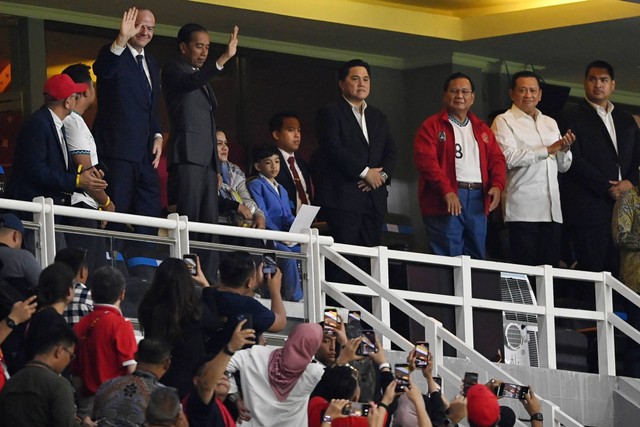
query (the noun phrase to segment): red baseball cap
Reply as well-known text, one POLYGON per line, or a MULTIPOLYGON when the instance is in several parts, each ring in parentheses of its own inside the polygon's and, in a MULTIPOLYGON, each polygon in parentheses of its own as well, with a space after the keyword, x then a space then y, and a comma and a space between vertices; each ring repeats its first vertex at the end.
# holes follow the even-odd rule
POLYGON ((468 389, 466 396, 467 400, 467 417, 470 422, 479 427, 490 427, 495 426, 500 415, 500 409, 496 395, 488 387, 483 384, 477 384, 468 389))
POLYGON ((48 95, 56 100, 66 99, 73 94, 83 92, 88 89, 88 85, 85 83, 75 83, 69 75, 65 74, 59 74, 51 77, 45 82, 43 89, 44 94, 48 95))

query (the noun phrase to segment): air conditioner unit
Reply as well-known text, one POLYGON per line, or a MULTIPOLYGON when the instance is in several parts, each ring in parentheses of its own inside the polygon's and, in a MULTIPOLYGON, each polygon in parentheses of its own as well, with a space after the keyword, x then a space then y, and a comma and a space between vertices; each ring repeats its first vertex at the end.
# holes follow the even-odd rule
MULTIPOLYGON (((538 337, 538 326, 537 315, 503 311, 504 353, 504 362, 510 364, 539 367, 538 337)), ((507 302, 531 305, 537 304, 527 275, 502 272, 500 281, 502 301, 507 302)))

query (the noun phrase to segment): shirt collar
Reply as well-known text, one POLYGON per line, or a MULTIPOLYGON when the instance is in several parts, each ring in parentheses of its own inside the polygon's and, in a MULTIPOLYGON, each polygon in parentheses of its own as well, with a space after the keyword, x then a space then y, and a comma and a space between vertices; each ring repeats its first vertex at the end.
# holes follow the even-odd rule
POLYGON ((512 113, 516 119, 520 119, 524 117, 528 117, 534 120, 534 121, 538 119, 542 113, 536 107, 534 116, 531 116, 526 113, 519 108, 514 104, 512 104, 511 111, 512 113))
POLYGON ((111 304, 95 304, 94 302, 94 311, 98 311, 95 309, 98 307, 103 307, 112 309, 113 311, 117 311, 118 313, 122 315, 122 312, 119 307, 116 306, 111 304))
POLYGON ((596 104, 591 102, 590 100, 585 97, 585 99, 595 110, 601 114, 603 113, 608 114, 609 114, 613 111, 614 107, 614 105, 609 101, 607 101, 607 108, 602 107, 596 104))
POLYGON ((53 119, 54 124, 58 130, 62 128, 63 124, 62 120, 52 111, 54 110, 49 109, 51 115, 53 119))
POLYGON ((135 59, 138 56, 136 55, 141 55, 146 58, 144 47, 141 52, 139 52, 128 43, 127 42, 127 47, 135 59))
MULTIPOLYGON (((353 112, 358 114, 359 116, 361 113, 358 107, 353 104, 343 95, 344 100, 350 105, 353 112)), ((366 100, 363 100, 362 111, 363 114, 365 110, 366 110, 367 106, 366 100)))

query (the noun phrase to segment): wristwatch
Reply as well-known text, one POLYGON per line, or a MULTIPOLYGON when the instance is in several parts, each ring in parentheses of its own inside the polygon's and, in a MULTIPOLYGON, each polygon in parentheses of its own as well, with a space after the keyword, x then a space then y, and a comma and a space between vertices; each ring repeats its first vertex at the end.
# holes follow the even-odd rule
POLYGON ((322 419, 322 423, 327 423, 331 425, 332 423, 332 417, 329 415, 324 415, 322 419))
POLYGON ((449 425, 453 425, 452 421, 447 417, 443 420, 443 421, 442 425, 449 426, 449 425))
POLYGON ((386 172, 382 171, 380 173, 381 177, 385 180, 385 183, 388 179, 388 174, 386 172))
POLYGON ((17 325, 15 321, 13 320, 8 316, 4 319, 8 327, 13 330, 14 329, 18 326, 17 325))
POLYGON ((535 414, 531 415, 530 421, 543 421, 543 414, 541 413, 533 413, 535 414))

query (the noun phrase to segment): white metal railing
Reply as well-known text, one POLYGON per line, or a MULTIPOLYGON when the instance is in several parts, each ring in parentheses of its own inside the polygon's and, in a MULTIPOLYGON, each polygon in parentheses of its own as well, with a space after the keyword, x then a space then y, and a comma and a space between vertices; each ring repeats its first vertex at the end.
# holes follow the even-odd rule
MULTIPOLYGON (((459 355, 467 358, 492 376, 515 382, 517 381, 473 349, 473 308, 514 311, 538 316, 541 367, 556 368, 555 317, 596 321, 599 373, 605 375, 616 375, 614 329, 619 330, 640 344, 640 333, 613 312, 612 294, 613 290, 640 307, 640 297, 606 272, 598 273, 558 269, 547 266, 534 267, 471 259, 465 256, 448 257, 391 250, 385 247, 367 248, 333 243, 330 237, 322 236, 314 229, 298 234, 191 222, 184 216, 172 214, 165 218, 155 218, 54 205, 51 199, 39 197, 33 203, 0 198, 0 209, 32 212, 37 239, 36 255, 44 267, 52 262, 55 255, 56 230, 64 228, 55 224, 54 216, 66 216, 156 227, 167 230, 167 237, 161 240, 170 247, 170 256, 179 257, 188 252, 190 245, 223 250, 225 245, 189 241, 189 232, 272 240, 285 240, 301 244, 301 254, 281 254, 303 259, 303 284, 305 293, 303 318, 312 322, 320 322, 327 294, 345 307, 361 309, 365 320, 384 336, 383 347, 389 350, 391 342, 408 351, 412 344, 390 327, 390 306, 394 306, 425 327, 425 339, 429 341, 436 360, 441 362, 444 341, 456 349, 459 355), (524 305, 476 298, 472 296, 471 269, 525 274, 536 277, 537 305, 524 305), (388 265, 390 260, 451 267, 453 271, 454 283, 454 295, 450 295, 390 289, 388 265), (596 310, 583 310, 555 307, 553 293, 555 279, 587 281, 595 283, 596 310), (415 302, 426 302, 454 306, 456 313, 456 334, 444 329, 439 321, 427 316, 412 305, 415 302), (365 286, 326 282, 324 271, 325 259, 333 262, 365 286), (371 275, 363 272, 343 256, 355 255, 371 258, 371 275), (373 301, 371 314, 361 308, 347 294, 371 296, 373 301)), ((543 410, 546 419, 553 420, 553 425, 580 425, 551 402, 544 401, 543 410)), ((439 363, 436 369, 448 382, 459 381, 459 377, 439 363)), ((151 237, 127 233, 116 233, 119 238, 145 240, 151 237)))

